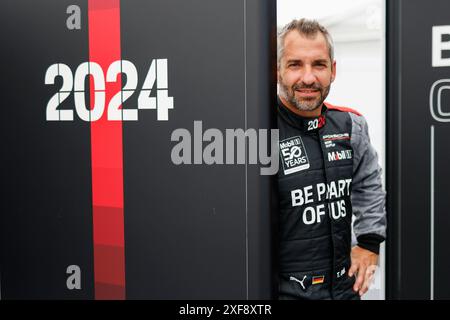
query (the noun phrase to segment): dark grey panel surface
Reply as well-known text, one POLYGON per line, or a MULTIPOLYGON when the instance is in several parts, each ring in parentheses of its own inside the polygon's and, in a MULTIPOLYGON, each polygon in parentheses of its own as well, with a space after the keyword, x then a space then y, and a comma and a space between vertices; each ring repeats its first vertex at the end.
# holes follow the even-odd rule
MULTIPOLYGON (((450 124, 433 120, 430 110, 430 90, 436 81, 448 78, 450 67, 432 67, 432 26, 450 25, 448 13, 450 9, 450 2, 443 0, 426 1, 421 0, 389 1, 389 15, 388 36, 389 40, 388 63, 388 112, 389 124, 388 135, 389 153, 388 157, 389 197, 389 231, 387 272, 388 297, 406 299, 428 299, 434 294, 435 299, 450 299, 450 277, 448 273, 450 262, 447 245, 449 237, 450 222, 448 212, 450 201, 448 194, 450 172, 448 164, 450 159, 447 143, 450 132, 450 124), (432 186, 432 160, 431 143, 432 127, 434 127, 435 144, 434 181, 432 186), (433 186, 434 210, 434 225, 431 221, 432 214, 431 207, 433 186), (434 238, 434 259, 432 259, 431 242, 434 238)), ((443 112, 449 112, 450 96, 445 92, 442 96, 443 112)))
MULTIPOLYGON (((65 63, 74 71, 80 63, 88 60, 87 1, 4 1, 0 4, 1 38, 1 67, 2 107, 1 128, 4 145, 2 159, 1 262, 2 299, 66 299, 81 298, 85 299, 93 297, 91 169, 90 164, 90 132, 89 123, 80 121, 68 122, 46 122, 46 107, 50 97, 59 91, 61 79, 54 85, 45 85, 46 68, 55 63, 65 63), (82 270, 82 290, 69 291, 66 286, 66 270, 69 265, 78 265, 82 270), (67 7, 73 4, 79 5, 82 11, 81 30, 70 31, 66 28, 67 7)), ((73 94, 63 103, 62 108, 73 108, 73 94)))

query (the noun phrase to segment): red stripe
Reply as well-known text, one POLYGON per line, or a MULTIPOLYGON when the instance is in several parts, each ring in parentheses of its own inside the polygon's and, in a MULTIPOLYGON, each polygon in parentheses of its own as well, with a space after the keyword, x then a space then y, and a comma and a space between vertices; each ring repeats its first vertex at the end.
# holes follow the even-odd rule
MULTIPOLYGON (((125 269, 124 236, 123 185, 122 121, 107 121, 107 106, 112 96, 121 90, 121 79, 119 75, 117 83, 106 83, 106 90, 105 111, 101 119, 91 123, 91 153, 92 175, 93 217, 94 261, 95 299, 125 299, 125 269)), ((89 40, 89 61, 98 63, 102 68, 105 75, 110 63, 121 59, 120 40, 120 0, 88 0, 89 40)), ((94 106, 94 88, 91 80, 90 89, 91 106, 94 106)))
POLYGON ((335 106, 331 104, 326 102, 327 103, 324 103, 327 108, 332 110, 336 110, 344 112, 350 112, 355 114, 359 116, 362 116, 362 114, 356 110, 351 108, 339 106, 335 106))

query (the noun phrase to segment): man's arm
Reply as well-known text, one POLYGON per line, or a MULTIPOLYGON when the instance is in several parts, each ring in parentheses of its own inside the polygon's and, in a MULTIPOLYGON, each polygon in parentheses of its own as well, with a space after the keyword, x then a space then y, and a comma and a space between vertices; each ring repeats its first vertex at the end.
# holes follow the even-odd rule
POLYGON ((363 116, 359 116, 351 113, 353 129, 351 140, 354 156, 352 192, 351 197, 353 212, 355 218, 353 227, 359 246, 378 254, 379 250, 379 245, 386 237, 386 222, 385 199, 386 195, 382 185, 382 171, 379 165, 377 153, 370 142, 367 123, 363 116))
POLYGON ((386 237, 386 221, 385 200, 386 194, 382 187, 381 170, 378 161, 377 153, 370 142, 367 123, 364 117, 351 113, 352 123, 352 134, 351 141, 354 157, 352 193, 351 196, 353 211, 355 218, 353 227, 358 244, 358 246, 352 249, 352 265, 348 275, 358 274, 354 287, 354 291, 359 291, 360 295, 364 294, 368 289, 374 271, 378 261, 379 247, 386 237))

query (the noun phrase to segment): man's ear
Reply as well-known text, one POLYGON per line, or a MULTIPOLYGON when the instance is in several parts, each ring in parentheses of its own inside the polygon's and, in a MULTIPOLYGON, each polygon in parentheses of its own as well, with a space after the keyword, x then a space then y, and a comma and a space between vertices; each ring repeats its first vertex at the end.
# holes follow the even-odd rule
POLYGON ((332 64, 332 69, 331 82, 335 82, 334 81, 336 77, 336 60, 334 60, 332 64))

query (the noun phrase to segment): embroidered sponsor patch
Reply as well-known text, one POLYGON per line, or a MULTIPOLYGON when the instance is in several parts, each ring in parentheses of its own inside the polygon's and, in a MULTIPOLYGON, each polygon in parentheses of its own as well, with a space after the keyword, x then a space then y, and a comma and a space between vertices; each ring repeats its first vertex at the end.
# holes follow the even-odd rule
POLYGON ((350 140, 350 136, 349 133, 342 133, 340 134, 324 135, 322 138, 324 142, 325 147, 327 148, 331 148, 336 146, 335 142, 337 141, 341 141, 350 140))
POLYGON ((330 162, 342 160, 347 160, 352 159, 352 150, 343 150, 341 151, 336 151, 328 152, 328 161, 330 162))
POLYGON ((337 273, 337 277, 338 279, 342 277, 345 273, 346 272, 346 268, 344 267, 338 272, 337 273))
POLYGON ((300 284, 303 290, 306 290, 306 287, 304 283, 307 278, 307 276, 305 275, 302 280, 300 280, 292 276, 290 277, 290 281, 294 281, 300 284))
POLYGON ((325 141, 329 141, 346 140, 350 140, 350 137, 349 133, 341 133, 343 134, 339 134, 325 135, 323 136, 323 140, 325 141))
POLYGON ((281 141, 279 145, 280 147, 280 154, 283 166, 284 174, 287 175, 304 170, 309 169, 310 163, 303 143, 301 138, 298 136, 281 141))

